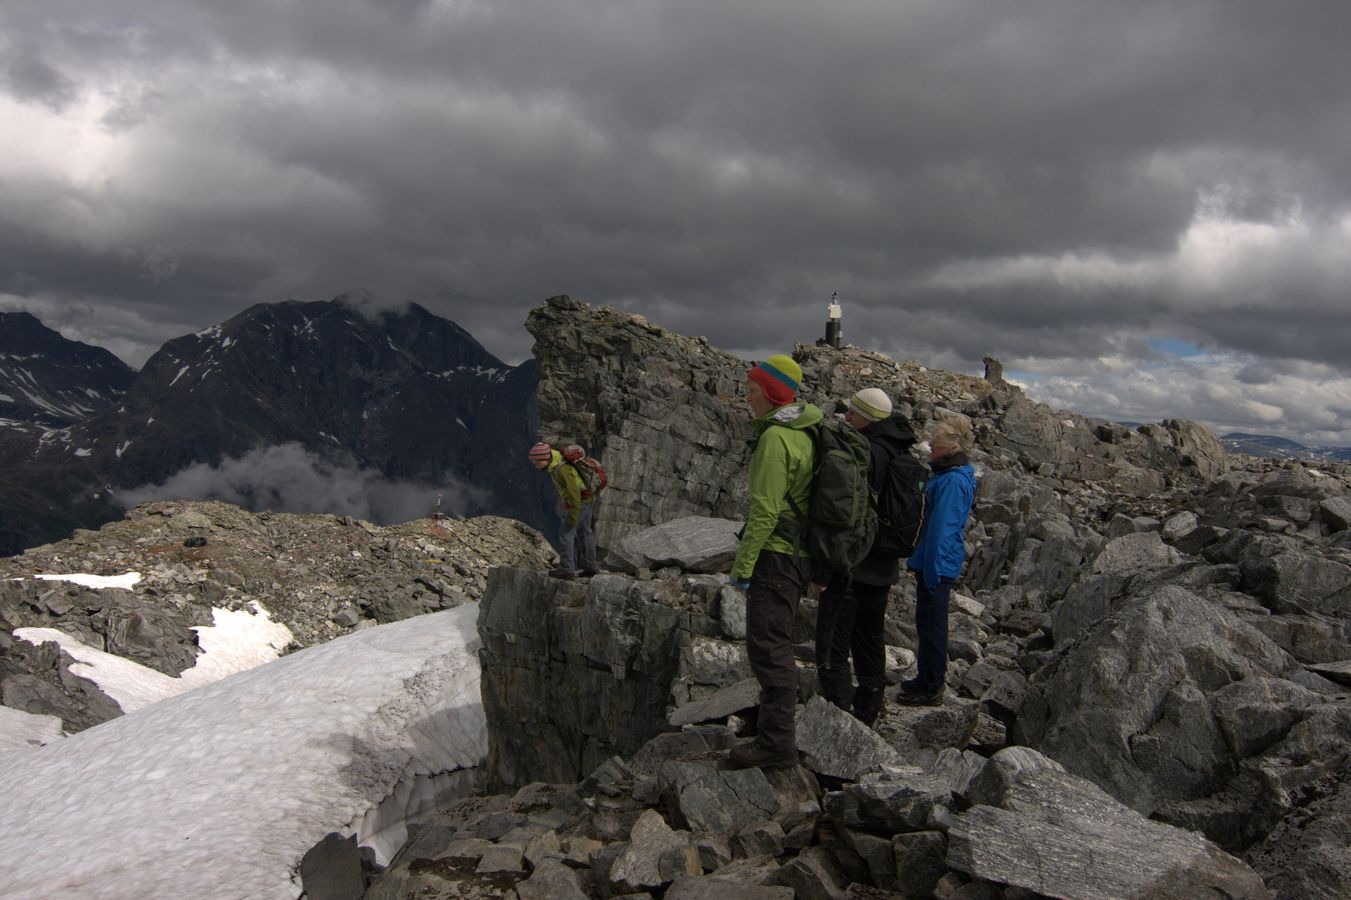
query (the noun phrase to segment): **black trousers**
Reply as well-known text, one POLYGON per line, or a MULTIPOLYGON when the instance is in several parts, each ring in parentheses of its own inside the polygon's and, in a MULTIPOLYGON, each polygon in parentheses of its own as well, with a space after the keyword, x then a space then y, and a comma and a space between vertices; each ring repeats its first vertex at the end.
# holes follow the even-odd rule
POLYGON ((820 596, 816 627, 816 658, 819 688, 826 699, 843 709, 849 710, 854 704, 855 691, 849 665, 850 655, 853 660, 853 673, 860 689, 881 691, 885 686, 885 660, 884 623, 890 586, 849 582, 845 576, 835 576, 820 596))
POLYGON ((760 687, 760 699, 757 721, 758 743, 767 750, 787 752, 796 749, 795 732, 795 710, 798 692, 798 674, 792 647, 792 630, 800 599, 805 590, 808 577, 807 562, 785 554, 761 550, 747 590, 747 652, 752 671, 760 687))

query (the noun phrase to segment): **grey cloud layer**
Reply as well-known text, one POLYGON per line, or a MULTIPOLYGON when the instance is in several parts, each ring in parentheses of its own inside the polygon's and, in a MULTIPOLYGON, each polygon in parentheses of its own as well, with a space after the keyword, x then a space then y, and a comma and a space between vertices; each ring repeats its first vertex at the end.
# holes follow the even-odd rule
POLYGON ((1236 422, 1255 401, 1242 367, 1303 359, 1326 367, 1296 383, 1323 405, 1289 404, 1282 429, 1351 435, 1351 420, 1325 411, 1347 408, 1351 215, 1351 7, 1326 1, 1290 8, 1263 2, 799 2, 504 2, 80 3, 51 0, 0 12, 0 89, 22 108, 80 116, 93 98, 113 150, 97 176, 71 180, 60 166, 0 172, 0 302, 59 310, 67 302, 126 308, 147 325, 142 349, 265 300, 326 298, 358 285, 392 298, 413 297, 455 320, 507 359, 528 354, 524 310, 555 291, 623 306, 732 350, 787 346, 818 335, 830 292, 841 291, 851 340, 932 363, 975 370, 986 353, 1086 388, 1045 394, 1102 404, 1087 414, 1122 415, 1131 378, 1113 392, 1087 390, 1097 372, 1130 358, 1153 365, 1147 337, 1180 337, 1244 364, 1179 367, 1171 391, 1155 393, 1141 376, 1138 401, 1164 404, 1152 414, 1236 422), (1233 395, 1212 390, 1215 377, 1237 385, 1233 395))

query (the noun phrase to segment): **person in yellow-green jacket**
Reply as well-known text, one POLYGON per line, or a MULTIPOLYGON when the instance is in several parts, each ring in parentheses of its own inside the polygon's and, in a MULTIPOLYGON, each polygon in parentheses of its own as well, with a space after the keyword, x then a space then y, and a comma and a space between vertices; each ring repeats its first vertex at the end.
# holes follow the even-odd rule
POLYGON ((593 498, 587 492, 581 475, 575 465, 566 462, 560 452, 543 441, 532 446, 528 456, 536 468, 548 472, 558 493, 558 508, 560 519, 559 546, 560 566, 549 573, 555 577, 570 579, 582 575, 594 575, 597 571, 595 536, 592 526, 593 498), (577 567, 577 559, 580 554, 582 565, 581 571, 577 567))
POLYGON ((754 415, 752 426, 756 436, 748 473, 749 509, 729 581, 747 596, 747 649, 749 661, 760 688, 756 739, 731 749, 727 763, 735 768, 787 766, 798 763, 795 734, 798 675, 792 647, 792 630, 799 603, 811 576, 809 559, 799 553, 794 540, 799 525, 791 507, 807 510, 815 456, 813 437, 807 430, 822 421, 822 412, 811 404, 795 402, 802 375, 800 367, 787 355, 774 355, 747 372, 746 399, 754 415))

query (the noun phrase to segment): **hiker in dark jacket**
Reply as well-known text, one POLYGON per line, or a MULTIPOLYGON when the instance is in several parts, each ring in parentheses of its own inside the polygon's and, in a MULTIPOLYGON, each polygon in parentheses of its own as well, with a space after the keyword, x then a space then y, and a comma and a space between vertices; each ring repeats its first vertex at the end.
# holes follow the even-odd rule
MULTIPOLYGON (((882 710, 885 681, 884 622, 890 587, 900 579, 899 557, 880 551, 877 545, 853 571, 834 574, 819 600, 816 633, 816 656, 818 684, 823 697, 871 726, 882 710), (848 666, 851 654, 856 688, 848 666)), ((880 493, 888 461, 897 454, 906 454, 917 440, 906 418, 892 415, 892 400, 879 388, 866 388, 852 395, 846 414, 847 423, 868 438, 870 451, 870 485, 880 493)))
POLYGON ((561 453, 543 441, 532 446, 528 456, 536 468, 548 472, 558 493, 558 510, 560 518, 559 546, 560 566, 549 573, 555 577, 571 579, 580 575, 594 575, 597 571, 595 536, 592 527, 593 498, 587 495, 582 477, 575 465, 565 462, 561 453), (577 568, 577 557, 581 557, 582 569, 577 568))
POLYGON ((930 443, 930 464, 932 475, 927 485, 929 504, 929 521, 918 545, 907 561, 907 567, 916 577, 917 677, 902 683, 899 701, 906 705, 941 705, 944 697, 948 634, 948 606, 953 583, 960 574, 965 558, 964 532, 977 485, 975 474, 967 456, 974 447, 974 436, 969 418, 958 415, 942 420, 935 426, 930 443))
POLYGON ((783 531, 781 520, 796 521, 791 508, 806 509, 813 474, 814 444, 807 429, 821 421, 821 411, 811 404, 794 402, 801 378, 800 367, 788 356, 774 354, 747 374, 746 398, 755 416, 751 425, 757 436, 748 471, 749 509, 729 581, 747 596, 747 652, 752 671, 760 686, 756 739, 731 749, 727 763, 734 768, 796 765, 795 713, 798 691, 798 674, 792 647, 792 630, 799 603, 810 576, 810 563, 783 531))

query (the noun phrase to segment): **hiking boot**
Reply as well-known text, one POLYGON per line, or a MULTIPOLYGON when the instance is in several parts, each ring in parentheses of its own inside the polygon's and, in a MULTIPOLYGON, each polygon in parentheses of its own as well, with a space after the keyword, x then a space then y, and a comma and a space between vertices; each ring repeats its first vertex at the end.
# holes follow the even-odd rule
POLYGON ((551 570, 547 573, 552 577, 564 580, 571 580, 576 578, 576 573, 571 570, 563 568, 556 568, 551 570))
POLYGON ((860 687, 854 692, 852 714, 863 723, 871 727, 879 716, 884 702, 883 690, 879 688, 867 687, 860 687))
POLYGON ((756 768, 772 768, 798 765, 799 760, 797 749, 780 751, 764 748, 755 741, 750 741, 733 748, 728 754, 727 759, 728 766, 735 769, 756 768))
POLYGON ((597 568, 587 567, 580 570, 580 577, 592 577, 600 573, 597 568))
POLYGON ((900 685, 900 690, 901 694, 913 694, 919 691, 919 678, 904 679, 900 685))
POLYGON ((941 685, 931 689, 918 689, 909 693, 902 691, 898 698, 899 703, 906 706, 942 706, 946 689, 941 685))

